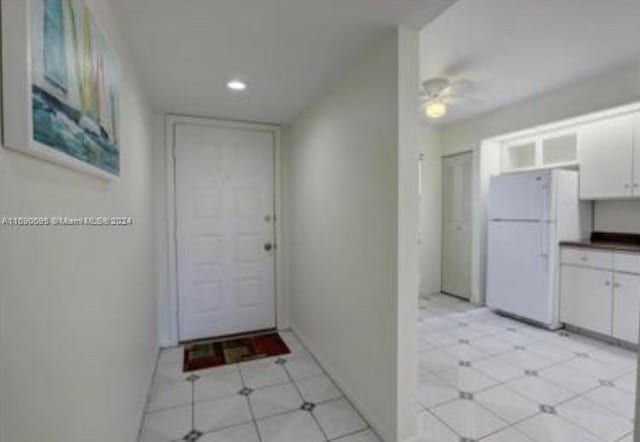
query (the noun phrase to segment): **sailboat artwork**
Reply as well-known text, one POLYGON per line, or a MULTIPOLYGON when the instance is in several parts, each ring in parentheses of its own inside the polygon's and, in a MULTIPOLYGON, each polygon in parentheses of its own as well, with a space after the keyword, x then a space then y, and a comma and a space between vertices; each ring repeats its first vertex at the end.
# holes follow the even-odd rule
POLYGON ((31 0, 30 7, 31 59, 31 107, 33 140, 82 162, 86 163, 112 175, 120 175, 119 124, 118 114, 119 70, 117 60, 96 23, 84 0, 31 0))

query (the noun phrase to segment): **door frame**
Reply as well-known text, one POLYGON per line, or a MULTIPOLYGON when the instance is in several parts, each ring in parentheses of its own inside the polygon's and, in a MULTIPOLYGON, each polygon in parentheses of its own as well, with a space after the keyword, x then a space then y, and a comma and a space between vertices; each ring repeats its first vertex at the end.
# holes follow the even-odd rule
POLYGON ((275 260, 274 265, 274 281, 276 328, 282 329, 287 327, 284 291, 283 252, 282 231, 282 168, 281 141, 281 128, 276 125, 198 117, 175 114, 165 114, 165 158, 166 214, 167 269, 168 305, 168 322, 170 342, 165 343, 170 346, 178 345, 180 341, 179 330, 179 299, 177 275, 177 252, 175 166, 175 128, 179 125, 194 125, 266 132, 273 136, 274 144, 274 245, 275 260))

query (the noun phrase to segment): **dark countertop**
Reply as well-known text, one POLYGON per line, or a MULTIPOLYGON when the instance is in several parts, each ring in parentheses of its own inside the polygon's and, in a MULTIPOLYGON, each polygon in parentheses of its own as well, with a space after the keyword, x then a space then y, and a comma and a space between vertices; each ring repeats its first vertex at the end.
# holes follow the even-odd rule
POLYGON ((560 246, 567 246, 588 248, 634 252, 640 253, 640 235, 634 234, 626 234, 603 232, 593 232, 590 239, 587 239, 575 241, 561 241, 560 246))

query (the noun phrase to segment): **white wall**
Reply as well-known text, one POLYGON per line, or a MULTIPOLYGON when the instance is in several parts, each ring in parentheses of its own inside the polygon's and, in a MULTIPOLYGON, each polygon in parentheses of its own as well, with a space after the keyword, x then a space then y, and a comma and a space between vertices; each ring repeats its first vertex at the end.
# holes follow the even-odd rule
POLYGON ((290 288, 291 320, 294 328, 328 371, 387 442, 393 442, 414 432, 415 413, 407 391, 415 394, 416 362, 415 323, 417 291, 417 194, 416 167, 417 145, 412 139, 412 121, 399 121, 408 109, 404 102, 409 88, 398 83, 411 82, 412 93, 417 87, 417 36, 393 31, 355 64, 353 69, 287 129, 285 139, 285 209, 290 288), (398 67, 412 50, 416 66, 398 67), (399 262, 399 254, 403 255, 413 263, 399 262), (403 386, 397 386, 400 373, 405 378, 403 386), (408 186, 413 186, 411 196, 404 195, 408 186), (398 317, 401 311, 408 316, 401 322, 398 317))
POLYGON ((0 441, 93 442, 135 442, 157 352, 153 259, 153 240, 150 111, 125 49, 117 34, 106 0, 97 0, 94 8, 120 58, 122 73, 121 106, 121 129, 122 177, 109 183, 0 148, 0 216, 132 216, 134 226, 120 228, 80 227, 56 228, 22 228, 0 227, 0 425, 0 441))
POLYGON ((422 169, 423 173, 419 223, 420 235, 420 295, 429 295, 440 292, 441 288, 442 214, 442 165, 440 135, 437 128, 424 125, 421 128, 420 151, 424 156, 422 169))
POLYGON ((598 231, 640 234, 640 199, 636 199, 625 201, 599 201, 595 202, 594 213, 594 230, 598 231))

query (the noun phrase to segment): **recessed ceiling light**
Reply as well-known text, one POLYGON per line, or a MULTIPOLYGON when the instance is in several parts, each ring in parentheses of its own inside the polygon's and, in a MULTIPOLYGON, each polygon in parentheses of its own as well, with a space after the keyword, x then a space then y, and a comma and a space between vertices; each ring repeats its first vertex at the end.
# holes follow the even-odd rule
POLYGON ((245 90, 247 86, 244 82, 237 80, 232 80, 227 83, 227 86, 229 89, 238 91, 245 90))

